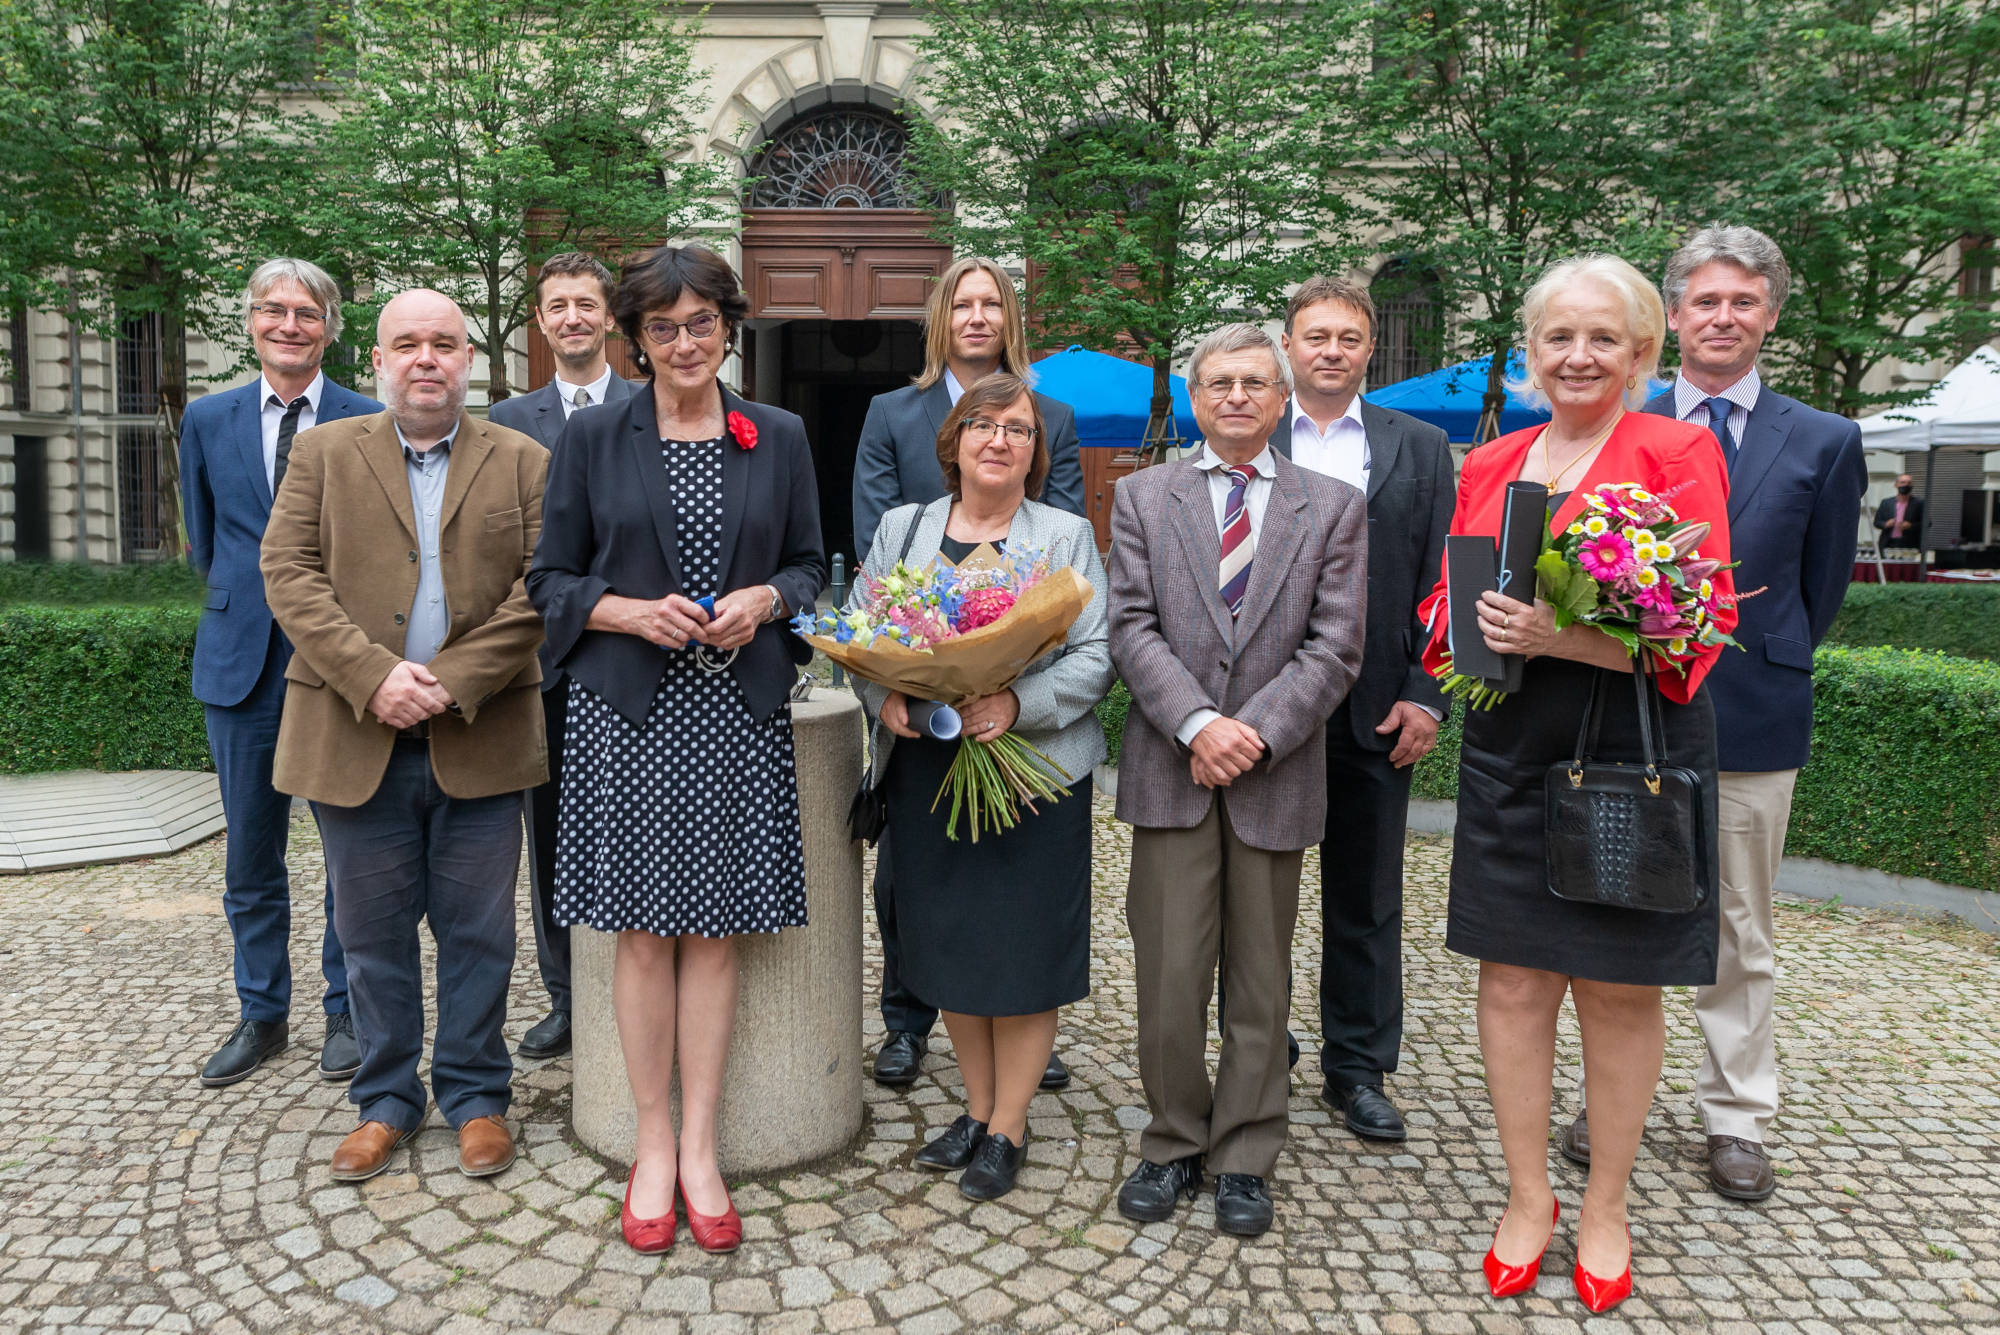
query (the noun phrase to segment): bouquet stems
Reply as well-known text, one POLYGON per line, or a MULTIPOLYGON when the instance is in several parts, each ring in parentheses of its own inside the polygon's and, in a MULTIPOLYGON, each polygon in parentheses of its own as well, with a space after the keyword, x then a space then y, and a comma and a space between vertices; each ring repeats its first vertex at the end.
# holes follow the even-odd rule
POLYGON ((932 806, 934 812, 948 791, 952 799, 947 822, 947 838, 957 840, 956 825, 962 807, 969 813, 972 843, 978 841, 982 825, 996 835, 1014 827, 1022 804, 1034 813, 1036 799, 1048 801, 1073 795, 1032 761, 1038 759, 1066 781, 1072 777, 1031 744, 1008 731, 991 742, 964 739, 932 806))

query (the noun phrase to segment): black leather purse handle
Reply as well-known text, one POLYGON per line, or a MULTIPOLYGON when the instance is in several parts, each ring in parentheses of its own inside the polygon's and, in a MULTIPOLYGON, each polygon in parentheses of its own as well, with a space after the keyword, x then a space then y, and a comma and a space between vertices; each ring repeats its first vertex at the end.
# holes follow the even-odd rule
MULTIPOLYGON (((1634 682, 1642 753, 1648 791, 1657 796, 1660 790, 1660 781, 1654 749, 1654 737, 1656 725, 1663 743, 1665 733, 1663 716, 1659 715, 1657 687, 1651 683, 1650 660, 1643 648, 1634 664, 1632 675, 1634 682)), ((1585 765, 1593 759, 1601 728, 1604 698, 1600 689, 1605 669, 1600 668, 1593 674, 1591 690, 1579 731, 1575 754, 1568 776, 1574 786, 1581 787, 1585 765)), ((1663 751, 1659 760, 1667 760, 1663 751)))

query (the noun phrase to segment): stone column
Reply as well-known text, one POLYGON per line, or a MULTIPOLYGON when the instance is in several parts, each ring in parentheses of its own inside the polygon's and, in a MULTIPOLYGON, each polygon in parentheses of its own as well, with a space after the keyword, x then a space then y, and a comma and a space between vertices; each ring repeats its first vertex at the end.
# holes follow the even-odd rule
MULTIPOLYGON (((821 1158, 847 1146, 862 1123, 862 846, 847 835, 847 812, 861 773, 863 745, 861 705, 851 694, 819 688, 808 701, 792 705, 807 885, 808 926, 738 938, 740 981, 738 1010, 720 1114, 720 1162, 726 1176, 764 1174, 821 1158)), ((611 1002, 615 936, 580 926, 571 928, 574 1039, 573 1118, 576 1135, 591 1149, 624 1165, 632 1162, 636 1117, 611 1002)))

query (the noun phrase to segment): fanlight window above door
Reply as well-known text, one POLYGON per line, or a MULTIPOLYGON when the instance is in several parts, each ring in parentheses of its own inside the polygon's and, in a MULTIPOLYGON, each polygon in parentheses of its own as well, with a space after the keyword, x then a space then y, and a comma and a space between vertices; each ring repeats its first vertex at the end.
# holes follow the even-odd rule
POLYGON ((812 209, 918 209, 942 207, 942 200, 924 195, 908 171, 909 134, 902 121, 891 113, 864 106, 828 108, 789 123, 751 163, 748 174, 754 178, 746 204, 750 207, 812 209))

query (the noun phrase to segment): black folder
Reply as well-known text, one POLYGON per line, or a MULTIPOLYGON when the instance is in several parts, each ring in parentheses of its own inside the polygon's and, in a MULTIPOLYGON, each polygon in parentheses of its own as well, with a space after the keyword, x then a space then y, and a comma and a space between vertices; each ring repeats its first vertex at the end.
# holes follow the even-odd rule
POLYGON ((1449 612, 1448 639, 1454 673, 1491 680, 1504 676, 1505 668, 1503 657, 1487 647, 1476 612, 1481 594, 1496 587, 1497 572, 1495 539, 1487 535, 1447 535, 1446 571, 1449 612))
MULTIPOLYGON (((1532 605, 1536 597, 1537 575, 1535 568, 1547 532, 1549 491, 1541 483, 1514 481, 1506 487, 1501 536, 1498 551, 1497 590, 1508 597, 1532 605)), ((1526 658, 1516 654, 1498 655, 1505 668, 1498 678, 1487 683, 1495 689, 1511 693, 1521 690, 1526 658)))

